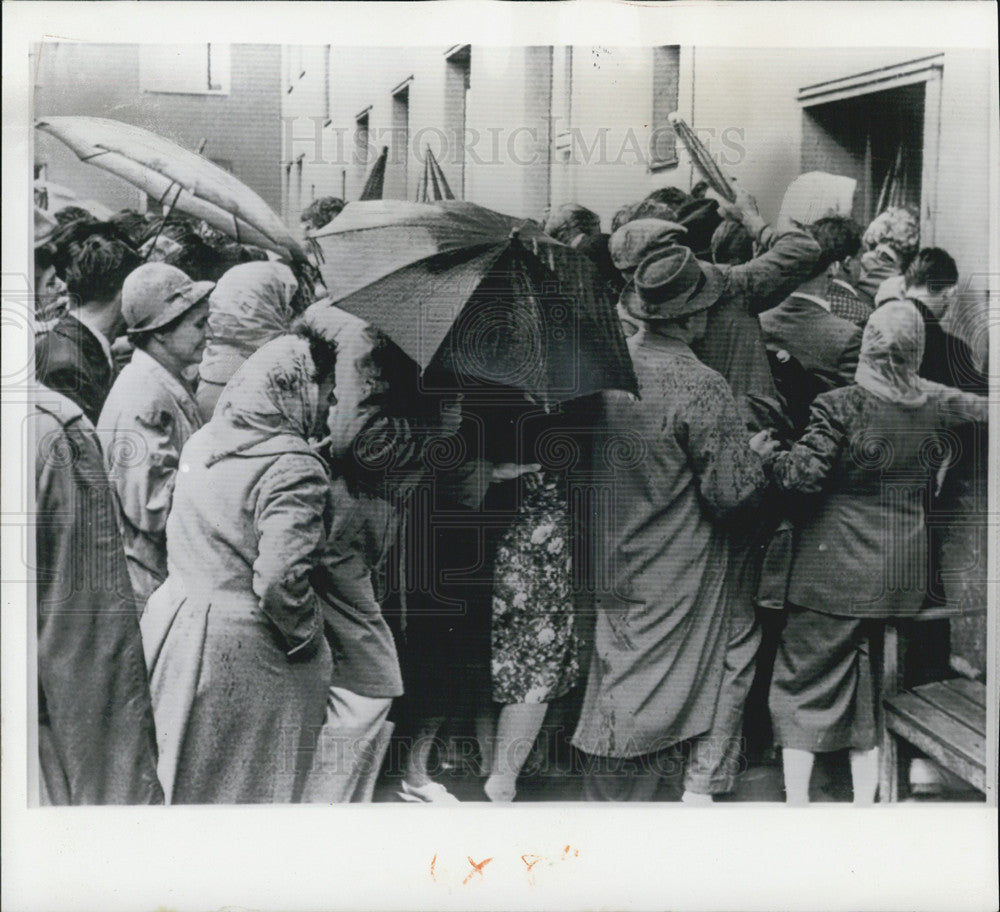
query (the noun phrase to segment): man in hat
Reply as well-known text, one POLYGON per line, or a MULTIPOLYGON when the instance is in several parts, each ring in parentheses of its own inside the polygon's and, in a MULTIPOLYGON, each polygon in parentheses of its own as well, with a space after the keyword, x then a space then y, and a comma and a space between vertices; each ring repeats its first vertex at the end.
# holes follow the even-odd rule
MULTIPOLYGON (((737 188, 734 203, 719 202, 719 211, 726 217, 742 223, 762 253, 748 262, 733 266, 718 266, 699 261, 705 287, 714 289, 715 299, 707 311, 707 326, 704 334, 692 342, 692 350, 704 364, 718 372, 727 382, 748 429, 761 429, 752 403, 763 400, 778 402, 758 314, 781 302, 792 291, 817 273, 820 247, 804 229, 790 225, 774 231, 761 216, 753 196, 737 188)), ((714 794, 732 791, 742 749, 741 738, 744 709, 753 680, 762 636, 754 602, 757 591, 764 545, 771 536, 770 518, 749 512, 730 530, 728 575, 731 587, 729 638, 717 713, 711 737, 699 742, 689 765, 689 788, 714 794)), ((687 240, 693 250, 699 242, 687 240)))
POLYGON ((95 424, 113 382, 115 373, 111 344, 121 325, 121 296, 124 279, 141 263, 138 255, 122 241, 99 234, 90 234, 78 245, 66 270, 65 281, 69 298, 68 309, 51 328, 38 335, 35 348, 36 376, 40 383, 63 394, 78 405, 91 422, 95 424))
POLYGON ((206 340, 209 296, 215 282, 193 282, 182 270, 164 263, 147 263, 130 273, 122 289, 122 311, 128 333, 135 348, 130 361, 115 381, 102 410, 98 427, 103 439, 105 467, 113 487, 131 581, 141 611, 150 595, 167 578, 166 526, 180 454, 185 442, 202 424, 189 377, 200 361, 206 340))
MULTIPOLYGON (((641 218, 628 222, 616 230, 609 240, 609 251, 613 265, 620 272, 626 288, 630 286, 637 266, 646 257, 683 241, 686 231, 677 223, 656 218, 641 218)), ((640 327, 639 322, 631 317, 620 298, 617 308, 619 319, 626 337, 635 334, 640 327)))
MULTIPOLYGON (((699 263, 689 249, 671 245, 643 259, 632 278, 636 294, 625 302, 642 328, 629 342, 642 399, 615 392, 605 393, 603 425, 604 446, 597 445, 598 471, 611 480, 610 511, 598 550, 607 562, 602 571, 607 584, 598 592, 594 651, 582 711, 573 743, 586 754, 585 796, 593 800, 651 800, 672 771, 680 770, 682 745, 700 742, 712 730, 727 649, 727 538, 722 523, 753 503, 766 484, 760 460, 749 447, 746 426, 725 379, 694 356, 691 345, 705 335, 709 312, 725 289, 724 275, 699 263)), ((696 783, 687 775, 683 800, 699 803, 708 800, 696 783)))

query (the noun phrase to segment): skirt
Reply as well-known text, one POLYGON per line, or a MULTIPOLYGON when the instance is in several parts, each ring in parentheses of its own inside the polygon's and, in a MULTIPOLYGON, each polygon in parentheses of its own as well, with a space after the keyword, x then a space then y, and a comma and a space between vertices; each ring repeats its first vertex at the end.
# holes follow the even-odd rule
POLYGON ((150 680, 150 688, 159 754, 158 772, 168 804, 288 803, 301 801, 316 751, 317 738, 325 718, 332 663, 328 642, 321 638, 318 651, 310 659, 288 660, 253 596, 224 593, 186 594, 176 580, 169 579, 150 599, 140 623, 150 680))
POLYGON ((501 534, 496 550, 492 604, 492 676, 494 701, 505 704, 548 702, 567 693, 580 677, 579 650, 575 628, 571 571, 571 534, 567 504, 557 480, 546 473, 539 487, 526 491, 514 522, 501 534))
POLYGON ((884 621, 833 616, 789 604, 775 662, 769 700, 776 745, 818 753, 845 749, 870 750, 877 745, 877 698, 872 661, 872 643, 878 643, 884 621))

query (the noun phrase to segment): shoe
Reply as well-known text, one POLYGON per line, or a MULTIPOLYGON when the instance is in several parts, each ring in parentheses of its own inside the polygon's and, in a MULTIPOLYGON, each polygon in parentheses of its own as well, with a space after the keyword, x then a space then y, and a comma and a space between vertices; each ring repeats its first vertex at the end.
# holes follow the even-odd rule
POLYGON ((404 801, 419 803, 460 803, 459 799, 452 794, 441 784, 433 781, 418 787, 409 785, 406 781, 402 781, 400 789, 397 793, 397 797, 404 801))

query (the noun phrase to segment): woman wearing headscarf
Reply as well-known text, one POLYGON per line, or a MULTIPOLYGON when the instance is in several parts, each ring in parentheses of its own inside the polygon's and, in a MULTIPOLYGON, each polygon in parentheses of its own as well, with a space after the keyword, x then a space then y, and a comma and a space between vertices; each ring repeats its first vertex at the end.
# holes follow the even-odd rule
POLYGON ((267 342, 289 331, 299 309, 297 295, 299 284, 290 268, 282 263, 270 261, 255 261, 234 266, 221 277, 209 298, 209 337, 199 370, 199 382, 196 397, 204 421, 208 421, 226 384, 245 360, 267 342))
POLYGON ((277 803, 301 800, 323 719, 331 669, 330 649, 323 636, 320 600, 314 588, 330 524, 330 484, 324 461, 313 451, 308 439, 324 434, 333 397, 335 350, 319 341, 286 334, 262 347, 233 375, 210 420, 184 447, 168 525, 168 579, 149 601, 141 625, 158 738, 160 775, 168 803, 277 803))
POLYGON ((887 619, 915 616, 924 604, 928 581, 925 506, 944 448, 942 439, 957 425, 986 419, 987 399, 919 378, 918 371, 924 348, 924 327, 918 311, 909 302, 891 302, 875 311, 865 327, 855 383, 817 396, 804 434, 788 451, 768 453, 765 460, 778 490, 807 499, 812 511, 799 524, 799 538, 789 581, 786 625, 782 631, 769 698, 776 742, 782 746, 787 801, 806 803, 814 753, 850 749, 855 803, 874 801, 877 778, 876 717, 877 701, 872 672, 872 643, 887 619))

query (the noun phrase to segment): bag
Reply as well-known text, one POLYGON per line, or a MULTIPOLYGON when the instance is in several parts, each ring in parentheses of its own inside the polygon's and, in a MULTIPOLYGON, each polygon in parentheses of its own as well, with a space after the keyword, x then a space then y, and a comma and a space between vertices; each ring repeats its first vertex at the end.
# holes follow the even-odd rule
POLYGON ((765 548, 756 598, 756 603, 759 607, 774 610, 781 610, 785 609, 795 545, 795 527, 789 519, 783 519, 776 528, 765 548))

